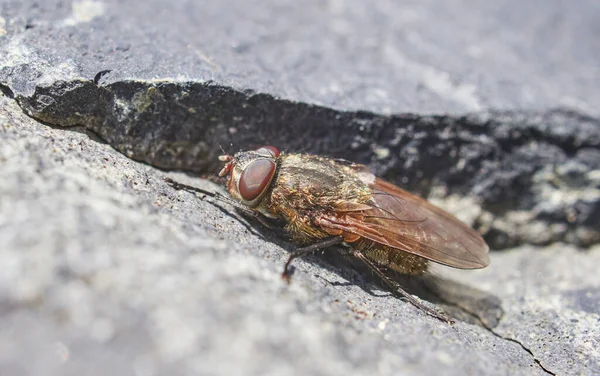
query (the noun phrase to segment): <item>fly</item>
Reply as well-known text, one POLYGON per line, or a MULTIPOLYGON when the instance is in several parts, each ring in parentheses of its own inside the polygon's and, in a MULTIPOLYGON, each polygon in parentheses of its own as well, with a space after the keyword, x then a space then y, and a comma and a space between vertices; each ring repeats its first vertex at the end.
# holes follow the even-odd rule
POLYGON ((488 247, 480 234, 450 214, 425 200, 377 177, 368 170, 366 166, 345 161, 307 154, 284 153, 272 146, 265 146, 258 149, 218 157, 225 164, 218 176, 227 177, 227 187, 230 197, 184 185, 168 180, 175 188, 197 191, 229 203, 268 226, 269 220, 279 220, 285 224, 284 228, 293 241, 304 246, 293 251, 285 264, 282 277, 289 280, 291 263, 294 259, 337 244, 343 244, 349 247, 351 255, 362 262, 379 277, 390 289, 424 312, 444 321, 453 322, 447 315, 427 306, 407 292, 385 274, 386 268, 405 275, 421 276, 426 272, 431 261, 451 267, 463 269, 479 269, 489 265, 488 247))

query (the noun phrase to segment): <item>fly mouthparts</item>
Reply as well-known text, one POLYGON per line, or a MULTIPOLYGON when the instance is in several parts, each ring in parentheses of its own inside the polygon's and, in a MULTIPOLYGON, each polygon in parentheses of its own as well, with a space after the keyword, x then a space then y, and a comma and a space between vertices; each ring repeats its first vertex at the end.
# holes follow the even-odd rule
POLYGON ((218 174, 219 177, 223 177, 227 175, 231 169, 231 165, 229 164, 228 164, 222 168, 218 174))
POLYGON ((222 162, 226 162, 225 166, 221 169, 218 175, 220 177, 222 177, 226 175, 230 172, 232 167, 232 163, 234 159, 232 155, 224 154, 226 155, 221 155, 217 158, 222 162))

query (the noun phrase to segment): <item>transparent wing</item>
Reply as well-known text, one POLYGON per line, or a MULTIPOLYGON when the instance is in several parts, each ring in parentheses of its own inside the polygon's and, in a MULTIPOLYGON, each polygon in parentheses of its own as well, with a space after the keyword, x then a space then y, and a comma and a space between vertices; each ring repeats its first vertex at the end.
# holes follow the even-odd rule
POLYGON ((363 166, 355 165, 361 177, 373 189, 373 199, 366 205, 362 205, 352 212, 345 208, 328 217, 324 226, 354 234, 401 251, 408 252, 448 266, 464 269, 472 269, 483 268, 489 264, 488 247, 480 234, 450 214, 419 197, 408 192, 365 171, 363 166))

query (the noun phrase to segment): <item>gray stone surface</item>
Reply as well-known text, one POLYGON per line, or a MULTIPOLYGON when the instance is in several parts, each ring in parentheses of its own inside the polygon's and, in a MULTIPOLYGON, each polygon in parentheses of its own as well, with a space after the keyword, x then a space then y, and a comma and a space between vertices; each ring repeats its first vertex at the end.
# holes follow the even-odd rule
POLYGON ((595 101, 600 85, 597 65, 600 43, 597 39, 600 5, 594 0, 580 0, 575 6, 568 0, 503 1, 497 2, 454 0, 441 2, 431 0, 410 2, 353 0, 349 1, 177 1, 151 0, 143 2, 97 1, 3 1, 2 11, 8 33, 21 35, 11 40, 8 59, 19 73, 32 77, 30 81, 17 80, 13 85, 20 93, 31 94, 45 75, 52 83, 57 77, 93 79, 99 71, 113 70, 101 81, 108 84, 132 78, 211 81, 240 89, 248 89, 296 100, 347 109, 383 112, 410 112, 474 111, 488 108, 513 109, 543 109, 559 105, 573 106, 599 115, 595 101), (37 65, 21 66, 23 52, 40 56, 44 61, 37 65))
MULTIPOLYGON (((0 6, 0 259, 5 271, 0 278, 0 374, 257 374, 500 374, 599 374, 600 252, 600 115, 595 105, 600 97, 599 5, 596 1, 474 2, 463 1, 402 3, 390 1, 271 2, 119 1, 1 1, 0 6), (177 169, 209 175, 216 170, 219 144, 231 151, 268 143, 286 150, 302 150, 365 162, 380 175, 429 197, 482 230, 494 249, 491 268, 471 273, 440 269, 438 273, 473 288, 446 289, 448 302, 436 302, 460 319, 454 328, 434 320, 377 288, 369 276, 333 255, 301 261, 290 287, 278 278, 286 255, 294 246, 275 234, 185 192, 176 192, 162 181, 166 170, 177 169), (487 327, 468 315, 463 310, 473 311, 487 327)), ((207 181, 171 172, 172 178, 215 190, 207 181)))

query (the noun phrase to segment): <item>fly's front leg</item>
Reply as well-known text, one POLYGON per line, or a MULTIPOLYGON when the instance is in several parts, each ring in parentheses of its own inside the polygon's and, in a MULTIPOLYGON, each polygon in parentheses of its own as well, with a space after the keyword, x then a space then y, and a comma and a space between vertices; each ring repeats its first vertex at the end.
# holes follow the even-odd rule
POLYGON ((228 204, 234 207, 238 211, 244 215, 256 219, 264 226, 271 229, 278 229, 280 228, 271 224, 264 215, 232 199, 217 192, 209 191, 185 184, 179 183, 169 178, 164 178, 164 181, 177 190, 184 190, 191 193, 199 193, 213 198, 217 200, 228 204))
POLYGON ((303 257, 321 249, 329 247, 334 245, 343 243, 344 241, 343 237, 339 236, 335 236, 333 237, 327 238, 315 243, 308 246, 299 248, 292 252, 289 257, 284 266, 284 270, 282 273, 282 279, 289 283, 291 275, 290 265, 293 260, 300 257, 303 257))
POLYGON ((183 190, 192 193, 197 193, 214 198, 217 200, 224 202, 233 206, 237 209, 245 213, 246 211, 251 216, 250 212, 254 212, 252 210, 244 206, 236 201, 217 192, 205 190, 200 188, 185 184, 180 183, 175 181, 170 178, 164 178, 164 181, 170 185, 177 190, 183 190))

